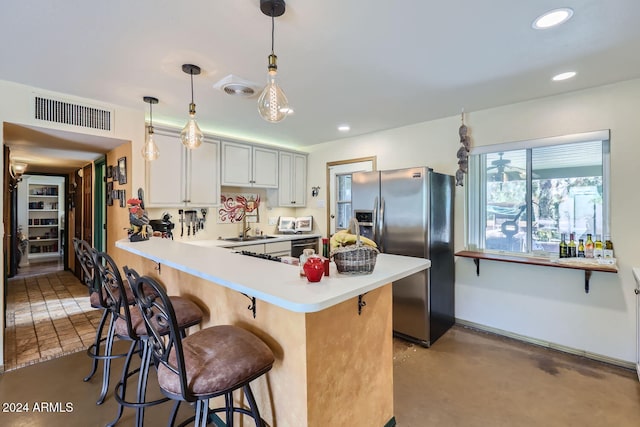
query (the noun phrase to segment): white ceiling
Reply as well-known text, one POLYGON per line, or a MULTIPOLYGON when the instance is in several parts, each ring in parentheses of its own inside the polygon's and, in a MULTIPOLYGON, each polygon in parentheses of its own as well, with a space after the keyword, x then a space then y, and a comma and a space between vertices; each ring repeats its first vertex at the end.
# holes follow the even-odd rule
POLYGON ((229 73, 264 85, 270 44, 271 19, 259 11, 259 0, 140 0, 80 1, 14 0, 3 4, 0 20, 0 79, 148 111, 141 97, 148 95, 161 99, 154 107, 154 123, 181 125, 186 121, 190 97, 189 76, 181 71, 182 63, 198 64, 204 71, 194 79, 198 121, 205 132, 242 139, 300 147, 459 114, 463 107, 467 112, 640 77, 640 2, 636 0, 447 0, 344 0, 287 0, 287 12, 275 21, 275 52, 278 56, 279 81, 296 113, 279 124, 266 123, 257 115, 256 98, 234 98, 212 87, 229 73), (574 17, 563 26, 542 31, 532 30, 531 23, 536 16, 555 7, 572 7, 574 17), (574 69, 578 76, 566 82, 551 82, 551 75, 574 69), (351 132, 343 135, 336 128, 341 123, 351 124, 351 132))

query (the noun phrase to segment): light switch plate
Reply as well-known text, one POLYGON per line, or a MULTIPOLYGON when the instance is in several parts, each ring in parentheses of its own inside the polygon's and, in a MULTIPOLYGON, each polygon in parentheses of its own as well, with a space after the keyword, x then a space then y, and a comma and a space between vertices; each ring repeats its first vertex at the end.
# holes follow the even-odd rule
POLYGON ((317 200, 316 203, 316 207, 319 208, 325 208, 325 200, 317 200))
POLYGON ((278 221, 278 217, 269 217, 268 220, 268 225, 273 226, 277 225, 278 221))

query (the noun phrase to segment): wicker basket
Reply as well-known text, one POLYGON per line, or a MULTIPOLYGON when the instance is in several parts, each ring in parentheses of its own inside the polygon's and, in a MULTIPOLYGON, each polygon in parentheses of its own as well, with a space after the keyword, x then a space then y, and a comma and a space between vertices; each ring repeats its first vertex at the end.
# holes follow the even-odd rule
POLYGON ((359 225, 356 219, 352 218, 350 223, 349 230, 351 232, 355 231, 356 237, 356 244, 349 246, 339 247, 332 252, 332 256, 337 267, 338 272, 342 274, 371 274, 375 266, 378 250, 372 247, 363 244, 360 239, 360 230, 359 225))

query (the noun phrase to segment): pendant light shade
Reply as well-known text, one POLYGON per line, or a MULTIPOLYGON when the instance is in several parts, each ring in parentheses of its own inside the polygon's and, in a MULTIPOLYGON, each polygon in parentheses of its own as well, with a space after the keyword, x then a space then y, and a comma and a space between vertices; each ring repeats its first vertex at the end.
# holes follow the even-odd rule
POLYGON ((184 146, 190 149, 197 149, 202 143, 204 136, 197 123, 195 116, 196 113, 195 106, 193 99, 193 75, 199 75, 201 71, 200 67, 190 64, 183 64, 182 67, 183 72, 190 74, 191 82, 191 102, 189 106, 189 116, 191 117, 181 132, 181 140, 184 146))
POLYGON ((154 140, 154 132, 152 120, 152 105, 158 103, 158 99, 154 97, 146 96, 142 98, 145 102, 149 104, 150 118, 149 125, 147 128, 147 135, 146 140, 141 152, 144 159, 148 161, 156 160, 159 156, 159 150, 154 140))
POLYGON ((272 21, 271 44, 271 54, 269 55, 268 74, 268 79, 267 84, 260 96, 258 100, 258 111, 262 118, 269 122, 275 123, 284 120, 287 116, 290 110, 287 98, 277 82, 277 57, 274 53, 274 17, 283 15, 285 11, 285 4, 284 0, 261 0, 261 11, 266 15, 270 16, 272 21))

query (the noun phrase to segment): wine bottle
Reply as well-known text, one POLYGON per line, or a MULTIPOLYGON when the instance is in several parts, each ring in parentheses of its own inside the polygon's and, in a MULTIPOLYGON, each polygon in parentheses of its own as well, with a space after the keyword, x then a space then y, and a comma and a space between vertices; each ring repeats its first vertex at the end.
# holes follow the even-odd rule
POLYGON ((603 256, 603 245, 601 240, 600 235, 596 235, 596 239, 594 243, 594 258, 602 258, 603 256))
POLYGON ((594 243, 592 239, 592 234, 587 234, 587 239, 585 243, 585 257, 588 258, 594 258, 594 243))
POLYGON ((583 239, 579 239, 579 241, 577 255, 580 258, 584 258, 585 256, 585 250, 584 243, 583 239))
POLYGON ((568 256, 568 247, 566 241, 566 234, 562 232, 561 237, 561 241, 559 245, 559 258, 567 258, 568 256))
POLYGON ((570 240, 568 244, 568 257, 573 258, 577 257, 577 249, 575 239, 575 233, 570 233, 570 240))
POLYGON ((613 245, 610 236, 605 236, 605 240, 603 252, 603 257, 606 258, 614 258, 613 249, 613 245))

